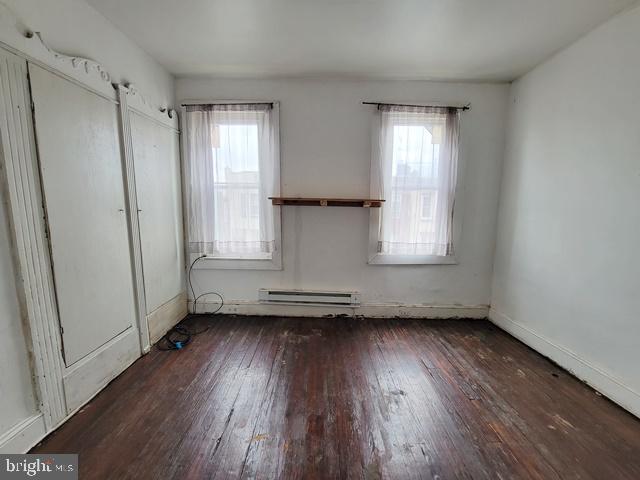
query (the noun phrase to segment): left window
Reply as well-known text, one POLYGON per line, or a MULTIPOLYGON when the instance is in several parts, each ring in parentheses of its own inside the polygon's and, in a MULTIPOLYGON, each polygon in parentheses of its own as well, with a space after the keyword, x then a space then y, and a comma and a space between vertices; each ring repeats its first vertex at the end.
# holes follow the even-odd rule
POLYGON ((191 260, 206 254, 207 261, 200 264, 214 268, 247 269, 281 269, 280 238, 280 207, 273 206, 268 197, 280 195, 278 103, 227 103, 190 105, 184 107, 185 169, 188 245, 191 260))

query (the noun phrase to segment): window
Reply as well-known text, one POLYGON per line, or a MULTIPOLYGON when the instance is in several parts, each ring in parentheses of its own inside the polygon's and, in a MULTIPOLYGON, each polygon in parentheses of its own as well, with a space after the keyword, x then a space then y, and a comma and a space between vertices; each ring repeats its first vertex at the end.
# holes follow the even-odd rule
POLYGON ((221 104, 187 105, 184 112, 185 124, 185 166, 189 252, 193 258, 203 255, 213 261, 204 264, 216 268, 280 268, 280 220, 278 207, 274 207, 268 197, 279 195, 278 104, 256 104, 221 104))
POLYGON ((386 200, 382 208, 372 212, 371 230, 370 263, 455 263, 453 247, 453 210, 456 185, 459 124, 458 109, 452 108, 380 105, 374 125, 374 143, 372 165, 372 195, 386 200))
POLYGON ((435 190, 431 190, 424 192, 421 196, 420 215, 420 219, 424 221, 431 221, 432 223, 434 210, 434 203, 433 201, 436 194, 435 190))

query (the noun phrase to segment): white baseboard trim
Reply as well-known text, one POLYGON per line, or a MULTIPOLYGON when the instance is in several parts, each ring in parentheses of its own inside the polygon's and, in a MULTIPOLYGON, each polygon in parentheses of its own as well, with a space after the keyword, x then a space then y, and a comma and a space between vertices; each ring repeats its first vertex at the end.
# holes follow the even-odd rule
POLYGON ((110 383, 122 374, 138 360, 143 357, 137 356, 128 362, 121 372, 103 384, 88 398, 84 400, 76 406, 70 409, 66 416, 60 420, 57 424, 53 425, 49 431, 47 431, 28 448, 32 448, 49 435, 54 432, 63 425, 77 413, 81 410, 103 391, 104 389, 108 387, 110 383))
POLYGON ((65 391, 65 398, 68 411, 74 410, 85 404, 88 398, 93 397, 94 393, 100 391, 141 356, 138 331, 134 327, 130 327, 81 360, 66 369, 63 373, 63 379, 65 391))
POLYGON ((615 378, 610 374, 593 365, 568 349, 559 345, 510 318, 506 315, 491 308, 489 312, 489 318, 492 323, 509 333, 544 356, 550 359, 634 415, 640 418, 640 394, 626 385, 620 380, 615 378))
POLYGON ((188 314, 187 307, 187 296, 186 292, 182 292, 146 316, 149 330, 150 342, 152 345, 159 341, 165 334, 168 331, 180 321, 188 314))
POLYGON ((37 413, 25 419, 0 436, 0 453, 6 454, 11 453, 18 454, 22 454, 27 452, 35 445, 46 436, 46 430, 43 413, 37 413))
MULTIPOLYGON (((438 319, 466 318, 471 319, 487 319, 489 310, 488 305, 473 305, 469 306, 457 305, 421 305, 377 304, 363 304, 358 307, 348 307, 324 305, 320 306, 283 304, 273 304, 256 301, 234 300, 225 300, 224 306, 219 313, 254 316, 277 316, 316 317, 346 315, 352 317, 357 316, 379 318, 388 317, 438 319)), ((212 302, 198 302, 197 309, 198 313, 209 313, 216 310, 219 304, 212 302)), ((190 310, 192 311, 193 304, 190 300, 190 310)))
MULTIPOLYGON (((62 425, 101 392, 112 380, 132 365, 140 356, 127 360, 124 368, 118 373, 105 378, 97 387, 91 396, 80 401, 71 400, 70 412, 47 432, 43 414, 39 413, 25 419, 0 436, 0 453, 26 453, 51 433, 62 425)), ((187 301, 186 292, 182 292, 148 316, 149 327, 155 327, 155 336, 159 335, 158 340, 170 328, 187 315, 187 301)))

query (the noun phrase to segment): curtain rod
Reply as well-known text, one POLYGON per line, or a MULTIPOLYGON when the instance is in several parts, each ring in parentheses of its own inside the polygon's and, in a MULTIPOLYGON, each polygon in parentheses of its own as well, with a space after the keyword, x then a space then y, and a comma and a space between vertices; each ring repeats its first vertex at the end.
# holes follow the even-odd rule
POLYGON ((208 105, 220 106, 231 105, 267 105, 273 108, 274 102, 256 102, 247 101, 243 102, 188 102, 180 104, 183 107, 189 106, 208 105))
POLYGON ((365 101, 361 104, 368 105, 375 105, 379 108, 382 106, 390 106, 411 107, 415 107, 438 108, 444 108, 455 109, 459 110, 466 111, 471 109, 471 105, 470 103, 466 105, 462 106, 454 106, 432 105, 428 105, 406 104, 388 103, 378 102, 367 102, 365 101))

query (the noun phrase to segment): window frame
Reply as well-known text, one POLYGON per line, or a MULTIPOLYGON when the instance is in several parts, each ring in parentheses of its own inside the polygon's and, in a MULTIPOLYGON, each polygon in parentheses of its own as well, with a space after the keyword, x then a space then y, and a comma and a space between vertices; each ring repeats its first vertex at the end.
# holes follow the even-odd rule
MULTIPOLYGON (((462 229, 462 187, 464 178, 465 162, 463 134, 463 118, 460 117, 460 132, 458 149, 457 180, 454 195, 456 200, 452 221, 452 236, 453 254, 445 256, 431 255, 410 255, 386 254, 378 251, 379 235, 381 223, 382 208, 375 208, 370 210, 368 249, 368 264, 377 266, 394 265, 455 265, 459 264, 460 253, 459 249, 462 229)), ((380 155, 379 143, 380 135, 380 117, 383 113, 377 109, 372 118, 371 137, 370 191, 373 199, 377 196, 379 175, 380 155)), ((432 102, 424 106, 434 105, 432 102)), ((414 102, 405 102, 414 104, 414 102)))
MULTIPOLYGON (((282 270, 282 230, 281 207, 274 205, 274 250, 271 258, 224 257, 206 256, 194 264, 192 269, 251 270, 282 270)), ((276 132, 274 150, 275 159, 274 163, 276 171, 273 173, 278 180, 278 192, 281 188, 280 121, 280 105, 278 101, 270 100, 191 100, 182 102, 181 113, 184 117, 186 110, 185 106, 191 104, 215 104, 272 103, 272 124, 276 132)), ((188 253, 189 266, 202 255, 197 253, 188 253)), ((183 142, 183 155, 186 159, 186 142, 183 142)), ((188 242, 185 227, 185 246, 188 242)), ((185 223, 188 219, 184 211, 185 223)), ((183 125, 187 123, 183 120, 183 125)))

